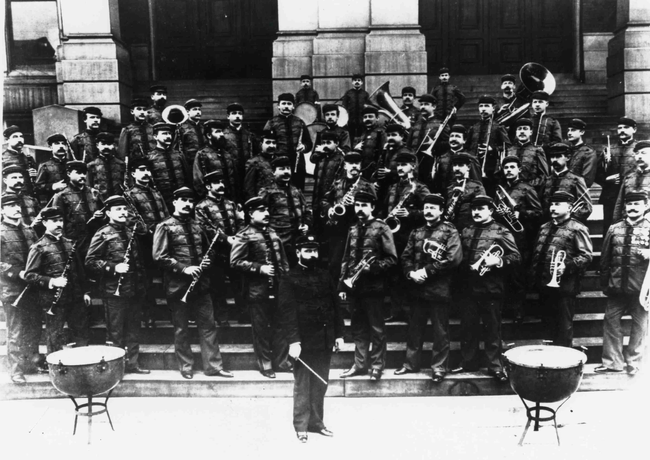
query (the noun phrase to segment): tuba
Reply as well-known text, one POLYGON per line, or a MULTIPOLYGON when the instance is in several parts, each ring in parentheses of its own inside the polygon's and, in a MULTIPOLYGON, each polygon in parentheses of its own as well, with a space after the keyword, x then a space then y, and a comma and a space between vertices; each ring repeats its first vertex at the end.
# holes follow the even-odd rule
POLYGON ((496 243, 492 243, 489 248, 482 253, 480 259, 469 267, 474 271, 478 271, 480 276, 484 276, 489 270, 490 272, 490 267, 484 265, 485 259, 490 255, 496 256, 500 259, 500 263, 497 267, 499 268, 503 266, 503 261, 502 257, 504 253, 504 251, 502 247, 496 243))
POLYGON ((407 129, 411 129, 411 122, 409 117, 405 114, 401 110, 390 94, 389 89, 390 82, 387 81, 374 91, 369 97, 369 101, 374 105, 388 113, 391 119, 390 121, 395 121, 403 126, 407 129))
POLYGON ((354 272, 351 276, 343 280, 343 282, 349 289, 353 289, 356 282, 361 275, 362 271, 376 259, 376 256, 371 256, 368 252, 362 259, 356 267, 355 266, 354 272))
POLYGON ((566 251, 562 250, 558 250, 557 254, 554 247, 551 258, 550 268, 552 277, 550 282, 546 284, 548 287, 559 288, 559 279, 561 275, 559 273, 560 268, 564 269, 565 266, 564 261, 566 258, 566 251))
POLYGON ((495 121, 499 124, 506 126, 520 118, 524 115, 530 106, 530 97, 534 91, 544 91, 550 95, 553 93, 556 87, 556 82, 550 71, 540 64, 531 62, 524 64, 520 70, 519 75, 521 83, 516 91, 514 100, 507 106, 502 108, 497 112, 495 121))
POLYGON ((186 122, 189 118, 189 115, 187 111, 183 106, 179 105, 170 105, 164 109, 161 115, 164 121, 169 124, 175 125, 179 125, 186 122))
POLYGON ((520 234, 524 229, 522 224, 515 216, 514 212, 516 204, 512 198, 502 186, 498 185, 496 192, 496 208, 502 216, 508 226, 513 231, 520 234))

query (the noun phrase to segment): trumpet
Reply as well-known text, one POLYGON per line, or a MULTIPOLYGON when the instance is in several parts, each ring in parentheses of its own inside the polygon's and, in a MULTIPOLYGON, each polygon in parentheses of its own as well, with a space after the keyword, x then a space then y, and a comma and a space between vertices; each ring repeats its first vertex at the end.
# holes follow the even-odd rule
MULTIPOLYGON (((219 231, 217 233, 211 242, 208 248, 201 261, 200 266, 202 266, 209 261, 209 256, 212 249, 216 243, 219 236, 219 231)), ((200 279, 202 272, 195 278, 194 278, 181 300, 183 303, 187 303, 188 296, 193 290, 200 279)))
POLYGON ((346 206, 343 204, 353 198, 357 188, 361 179, 361 174, 359 174, 358 178, 340 200, 337 201, 332 208, 334 215, 326 222, 330 225, 333 225, 337 219, 342 217, 346 212, 346 206))
POLYGON ((425 239, 423 246, 423 251, 431 256, 434 261, 441 262, 443 261, 443 255, 447 248, 446 245, 437 242, 437 241, 429 239, 425 239))
MULTIPOLYGON (((123 263, 128 264, 130 259, 130 254, 134 239, 136 235, 136 231, 135 230, 138 223, 136 222, 132 230, 132 235, 129 240, 124 256, 123 263)), ((114 296, 120 296, 120 289, 123 282, 124 274, 123 272, 119 277, 117 287, 114 293, 114 296)))
POLYGON ((343 280, 343 282, 349 289, 353 289, 356 282, 361 275, 362 271, 373 262, 376 258, 376 256, 371 256, 368 252, 362 259, 356 267, 354 271, 353 275, 343 280))
POLYGON ((496 267, 501 268, 503 265, 503 259, 502 259, 504 252, 503 248, 497 243, 492 243, 489 248, 482 253, 480 258, 475 263, 470 266, 470 269, 474 271, 478 271, 480 276, 484 276, 491 268, 484 264, 488 256, 495 256, 499 258, 499 263, 496 267))
POLYGON ((398 208, 403 208, 405 203, 410 197, 413 193, 415 189, 415 185, 410 178, 411 185, 410 189, 406 192, 402 198, 397 204, 390 212, 386 218, 385 222, 390 229, 392 233, 396 233, 400 230, 401 222, 399 218, 395 215, 398 208))
POLYGON ((523 226, 514 213, 514 211, 516 204, 512 198, 502 186, 498 185, 496 192, 496 196, 497 200, 496 207, 497 212, 502 215, 507 225, 516 233, 520 233, 524 230, 523 226))
POLYGON ((452 196, 447 204, 447 208, 445 212, 445 220, 451 222, 455 217, 457 210, 458 205, 462 196, 466 189, 466 184, 467 180, 466 177, 463 181, 462 187, 459 189, 455 189, 452 196))
POLYGON ((546 284, 549 287, 559 288, 559 279, 561 275, 559 272, 560 270, 564 270, 565 266, 564 261, 566 258, 566 251, 562 250, 558 250, 556 254, 555 248, 553 248, 550 267, 552 276, 550 282, 546 284))

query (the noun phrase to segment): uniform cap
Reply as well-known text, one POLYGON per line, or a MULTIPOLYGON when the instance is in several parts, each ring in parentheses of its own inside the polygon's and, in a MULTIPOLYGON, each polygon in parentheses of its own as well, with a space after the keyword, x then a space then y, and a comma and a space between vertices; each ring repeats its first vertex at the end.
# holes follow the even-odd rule
POLYGON ((471 205, 472 208, 487 205, 491 207, 494 207, 494 202, 492 198, 486 195, 480 194, 481 195, 476 195, 474 199, 472 200, 471 205))
POLYGON ((103 116, 103 114, 99 108, 93 106, 89 106, 84 108, 83 111, 86 114, 92 114, 101 117, 103 116))
POLYGON ((173 192, 173 199, 177 199, 182 197, 185 198, 195 198, 195 194, 193 190, 188 187, 181 187, 173 192))
POLYGON ((521 118, 517 120, 515 124, 516 127, 524 126, 533 127, 533 121, 529 118, 521 118))
POLYGON ((122 196, 118 195, 114 195, 109 197, 105 200, 104 205, 105 209, 110 209, 111 207, 120 206, 127 206, 127 202, 125 198, 122 196))
POLYGON ((202 107, 202 103, 199 101, 195 99, 191 99, 185 102, 184 107, 186 110, 190 110, 192 108, 198 107, 202 107))
POLYGON ((22 133, 22 131, 19 127, 15 125, 12 125, 10 126, 4 130, 3 134, 5 138, 9 138, 12 134, 18 133, 22 133))
POLYGON ((483 94, 485 95, 481 95, 478 100, 478 104, 490 104, 495 105, 496 103, 495 99, 491 96, 487 95, 483 94))
POLYGON ((570 155, 570 146, 566 144, 559 142, 552 144, 548 147, 548 154, 549 156, 560 155, 564 154, 565 155, 570 155))
POLYGON ((319 247, 319 243, 313 235, 301 235, 301 236, 297 238, 295 244, 296 248, 309 248, 307 247, 317 248, 319 247))
POLYGON ((449 73, 449 68, 445 67, 441 67, 439 70, 438 74, 449 73))
POLYGON ((568 192, 564 191, 557 191, 550 196, 550 201, 551 203, 558 202, 564 202, 573 203, 575 200, 575 196, 572 194, 568 192))
POLYGON ((367 114, 371 114, 378 115, 379 112, 377 108, 373 106, 365 105, 361 112, 362 116, 367 114))
POLYGON ((224 178, 224 174, 222 170, 215 170, 205 175, 203 178, 204 183, 209 183, 216 182, 223 179, 224 178))
POLYGON ((16 205, 16 204, 20 205, 20 197, 17 195, 13 193, 8 193, 4 194, 0 197, 1 203, 0 205, 3 206, 16 205))
POLYGON ((337 104, 333 104, 329 103, 331 104, 325 104, 322 109, 322 113, 324 114, 328 112, 336 111, 338 115, 339 111, 339 107, 337 104))
POLYGON ((376 196, 366 191, 357 191, 354 197, 355 201, 360 202, 371 203, 375 203, 376 200, 376 196))
POLYGON ((417 160, 415 155, 413 153, 407 152, 400 152, 395 156, 394 161, 397 163, 416 163, 417 160))
POLYGON ((265 199, 259 196, 256 196, 246 201, 244 205, 247 211, 251 212, 250 211, 264 207, 267 207, 267 203, 265 199))
POLYGON ((361 73, 354 73, 351 78, 352 79, 356 79, 358 78, 363 79, 364 77, 365 76, 361 73))
POLYGON ((277 134, 272 130, 265 130, 264 132, 263 130, 261 137, 262 139, 277 140, 277 134))
POLYGON ((535 99, 540 100, 548 101, 549 99, 549 95, 547 92, 543 91, 536 91, 532 93, 531 97, 531 101, 535 99))
POLYGON ((283 101, 288 101, 294 103, 295 103, 295 98, 293 94, 289 93, 283 93, 278 96, 278 102, 283 101))
POLYGON ((406 136, 408 132, 404 126, 400 124, 396 123, 392 123, 385 126, 385 132, 388 133, 395 133, 393 132, 399 133, 402 137, 406 137, 406 136))
POLYGON ((570 128, 572 128, 580 130, 585 130, 587 125, 586 124, 583 120, 576 118, 574 118, 569 122, 567 126, 570 128))
POLYGON ((436 204, 442 207, 444 207, 445 203, 445 199, 442 195, 438 194, 429 194, 423 198, 423 204, 436 204))
POLYGON ((54 133, 47 138, 47 141, 48 145, 52 145, 55 142, 61 141, 65 142, 67 139, 64 134, 58 133, 54 133))
POLYGON ((407 86, 402 88, 401 94, 404 95, 405 93, 409 93, 415 95, 416 93, 415 87, 407 86))
POLYGON ((646 148, 649 148, 650 146, 650 141, 646 140, 643 140, 638 142, 637 143, 633 149, 635 153, 636 152, 646 148))
POLYGON ((308 75, 304 74, 300 76, 300 80, 304 80, 306 79, 310 80, 312 79, 310 75, 308 75))
POLYGON ((509 163, 517 163, 520 168, 521 166, 521 162, 520 158, 514 155, 508 155, 510 156, 506 156, 502 161, 502 166, 504 166, 509 163))
POLYGON ((223 121, 215 119, 212 119, 208 120, 203 124, 204 128, 204 133, 207 137, 211 135, 211 130, 214 129, 219 129, 224 130, 227 126, 227 124, 223 121))
POLYGON ((324 141, 329 140, 334 141, 338 143, 339 139, 337 133, 333 131, 323 131, 321 134, 321 140, 324 141))
POLYGON ((452 156, 451 161, 452 165, 455 164, 471 164, 474 159, 475 158, 471 155, 465 152, 461 152, 452 156))
POLYGON ((133 171, 137 169, 141 166, 145 166, 149 169, 151 169, 151 164, 149 160, 145 157, 139 157, 141 158, 136 158, 130 161, 129 164, 129 168, 132 172, 133 171))
POLYGON ((436 97, 430 94, 425 94, 421 96, 420 95, 419 101, 420 103, 425 102, 433 104, 437 104, 437 100, 436 97))
POLYGON ((501 81, 502 83, 506 81, 516 82, 516 78, 515 75, 511 74, 506 74, 501 77, 501 81))
POLYGON ((362 161, 362 156, 360 152, 356 151, 350 151, 344 155, 344 161, 350 163, 361 163, 362 161))
POLYGON ((168 93, 167 92, 167 87, 163 85, 153 85, 149 88, 151 93, 160 92, 168 93))
POLYGON ((59 207, 55 206, 50 206, 52 207, 47 207, 42 209, 41 214, 41 218, 44 220, 53 219, 59 217, 63 217, 63 213, 61 209, 59 207))
POLYGON ((96 135, 96 141, 97 143, 101 142, 107 144, 113 144, 115 140, 115 138, 113 134, 108 132, 101 132, 96 135))
POLYGON ((2 169, 2 173, 3 177, 7 177, 9 175, 13 173, 16 173, 25 174, 25 169, 23 168, 19 165, 13 164, 15 165, 9 165, 2 169))
POLYGON ((630 126, 628 127, 636 128, 637 126, 637 124, 635 120, 628 117, 622 117, 618 120, 618 124, 621 125, 630 126))
POLYGON ((134 98, 131 102, 130 106, 132 109, 136 107, 141 107, 146 108, 149 104, 149 103, 146 99, 142 98, 134 98))
POLYGON ((454 132, 461 133, 466 136, 467 130, 464 125, 460 124, 454 124, 451 128, 450 133, 454 132))
POLYGON ((174 130, 173 126, 167 123, 162 122, 158 122, 153 125, 153 133, 157 133, 157 132, 166 130, 167 131, 174 131, 174 130))
POLYGON ((626 193, 624 198, 625 202, 638 201, 642 201, 647 202, 648 197, 647 194, 643 191, 631 191, 626 193))
POLYGON ((68 172, 75 170, 76 171, 84 173, 87 173, 87 165, 85 162, 78 160, 71 160, 66 163, 66 167, 68 172))
POLYGON ((276 156, 271 162, 271 164, 274 169, 280 167, 286 167, 291 166, 291 162, 289 158, 286 156, 276 156))
POLYGON ((232 103, 228 105, 226 109, 226 112, 229 113, 236 111, 241 111, 243 114, 244 110, 243 106, 239 103, 232 103))

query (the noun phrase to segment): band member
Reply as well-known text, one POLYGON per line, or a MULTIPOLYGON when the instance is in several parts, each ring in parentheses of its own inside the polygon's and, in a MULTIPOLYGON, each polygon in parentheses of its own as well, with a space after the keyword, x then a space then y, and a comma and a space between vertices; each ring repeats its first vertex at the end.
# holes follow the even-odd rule
POLYGON ((549 94, 543 91, 535 91, 531 96, 531 101, 530 116, 533 122, 533 133, 532 138, 534 146, 541 146, 545 148, 554 143, 562 142, 562 133, 560 124, 557 120, 547 115, 546 112, 549 105, 549 94))
POLYGON ((356 221, 356 213, 354 209, 354 197, 357 191, 365 191, 376 196, 372 184, 361 176, 362 157, 360 153, 353 151, 344 155, 343 176, 335 181, 330 189, 323 198, 320 205, 321 213, 325 222, 323 238, 327 240, 329 253, 328 257, 330 271, 333 279, 338 280, 339 276, 349 227, 356 221))
POLYGON ((39 362, 38 343, 41 332, 41 312, 36 310, 34 300, 25 281, 25 269, 29 248, 36 242, 37 238, 33 230, 22 222, 21 207, 20 201, 16 195, 4 194, 1 199, 1 205, 2 220, 0 224, 0 277, 3 285, 0 295, 0 299, 4 307, 7 337, 7 362, 12 382, 19 385, 27 383, 24 374, 33 372, 33 368, 39 362))
POLYGON ((625 196, 626 218, 612 225, 605 236, 600 262, 600 278, 603 291, 608 297, 604 321, 602 365, 596 368, 595 372, 620 372, 624 370, 633 375, 639 372, 642 366, 648 327, 648 311, 647 292, 643 287, 650 257, 650 222, 643 217, 647 207, 647 194, 643 192, 628 192, 625 196), (632 316, 632 324, 628 346, 624 349, 624 335, 621 320, 624 313, 632 316), (640 297, 641 290, 646 301, 641 304, 640 297))
POLYGON ((224 175, 224 180, 226 184, 227 197, 235 201, 241 201, 241 176, 240 171, 241 167, 236 149, 225 137, 224 132, 226 124, 217 120, 207 120, 204 125, 205 134, 208 141, 207 145, 196 154, 193 164, 193 172, 194 188, 201 196, 205 196, 206 192, 206 188, 203 182, 204 175, 213 171, 221 171, 224 175))
POLYGON ((414 106, 414 102, 416 95, 416 89, 410 86, 402 87, 402 101, 403 105, 399 109, 409 118, 412 126, 413 126, 417 119, 420 112, 418 107, 414 106))
POLYGON ((312 88, 312 78, 308 75, 301 75, 300 80, 300 90, 296 93, 295 97, 295 101, 296 105, 297 105, 303 102, 309 102, 315 104, 319 104, 319 93, 312 88))
POLYGON ((271 161, 274 172, 275 182, 273 186, 260 190, 260 196, 268 207, 269 215, 269 225, 276 233, 283 243, 290 265, 295 265, 294 250, 294 244, 297 237, 306 234, 312 225, 312 212, 301 191, 290 183, 292 166, 288 157, 280 156, 271 161))
POLYGON ((57 192, 62 190, 67 186, 66 181, 67 177, 66 170, 66 164, 68 152, 68 144, 65 135, 56 132, 48 137, 47 142, 52 151, 52 157, 39 165, 37 175, 35 181, 35 188, 38 194, 42 204, 46 204, 53 196, 57 192))
POLYGON ((85 267, 88 273, 99 279, 99 291, 105 308, 106 322, 106 336, 108 341, 121 348, 126 348, 126 373, 149 374, 149 370, 140 368, 138 361, 139 353, 140 309, 146 284, 145 270, 141 250, 135 235, 135 225, 129 229, 127 222, 129 212, 126 200, 120 196, 115 195, 108 198, 105 203, 105 212, 109 220, 108 224, 98 230, 92 238, 85 261, 85 267))
MULTIPOLYGON (((238 103, 231 103, 226 108, 228 124, 224 130, 224 136, 237 150, 238 165, 245 165, 250 159, 259 154, 259 141, 258 137, 243 125, 244 109, 242 105, 238 103)), ((244 168, 242 168, 240 179, 243 181, 244 168)))
POLYGON ((428 185, 431 185, 427 178, 431 176, 431 172, 434 164, 434 156, 438 155, 445 150, 448 144, 449 131, 450 129, 449 124, 444 125, 442 133, 436 141, 435 146, 431 147, 433 140, 445 119, 438 118, 435 114, 437 100, 434 96, 426 94, 420 97, 420 115, 415 122, 408 141, 408 146, 417 154, 419 166, 419 171, 418 176, 422 178, 428 185), (428 154, 423 153, 428 150, 428 154))
POLYGON ((319 258, 319 247, 315 236, 300 236, 296 242, 296 253, 298 264, 281 280, 279 288, 279 308, 286 342, 289 343, 289 356, 296 360, 294 367, 294 392, 293 423, 299 442, 307 442, 308 432, 318 433, 329 438, 334 433, 325 427, 324 420, 324 398, 328 387, 304 365, 308 366, 327 383, 329 375, 332 349, 338 351, 343 345, 343 320, 336 297, 336 292, 328 271, 318 266, 319 258))
POLYGON ((34 198, 25 194, 24 191, 25 186, 24 181, 25 171, 17 165, 10 165, 3 168, 2 172, 3 178, 3 186, 5 193, 15 195, 18 202, 20 202, 22 223, 28 226, 32 224, 37 217, 41 207, 38 201, 34 198))
POLYGON ((182 150, 185 156, 185 159, 188 164, 193 164, 196 153, 204 147, 205 143, 204 129, 201 123, 202 110, 202 106, 201 102, 195 99, 191 99, 185 102, 184 107, 188 114, 188 120, 180 125, 180 131, 182 150))
POLYGON ((98 154, 96 158, 88 163, 88 174, 87 176, 88 186, 99 191, 99 196, 102 201, 113 195, 120 194, 125 180, 126 170, 125 162, 115 156, 115 147, 113 134, 106 132, 100 132, 96 137, 98 154))
POLYGON ((582 177, 585 181, 587 188, 591 187, 595 180, 597 172, 597 166, 598 162, 595 150, 585 144, 583 138, 586 127, 586 123, 579 119, 573 118, 567 126, 567 136, 571 149, 571 155, 568 167, 571 172, 582 177))
POLYGON ((147 114, 146 118, 147 122, 153 125, 164 121, 162 117, 162 111, 164 110, 167 100, 167 87, 162 85, 152 85, 150 88, 150 95, 151 103, 147 110, 147 114))
POLYGON ((3 168, 12 165, 17 165, 21 167, 23 172, 23 180, 25 192, 28 195, 33 196, 33 182, 36 178, 37 174, 37 168, 35 160, 31 157, 23 152, 24 140, 23 132, 18 126, 12 125, 5 129, 3 133, 5 141, 8 144, 2 154, 2 164, 3 168))
POLYGON ((367 374, 370 367, 370 381, 380 381, 385 365, 387 339, 383 315, 384 285, 386 272, 397 263, 397 255, 391 231, 384 222, 374 217, 376 199, 374 195, 363 191, 357 191, 354 198, 354 208, 358 221, 349 228, 338 287, 340 299, 345 301, 349 291, 351 315, 351 331, 355 346, 354 365, 339 376, 342 378, 367 374))
POLYGON ((550 198, 550 206, 551 220, 540 227, 530 267, 531 277, 535 282, 540 294, 540 302, 546 333, 552 336, 555 345, 571 347, 573 336, 573 318, 576 302, 576 296, 580 291, 580 281, 584 272, 591 261, 593 248, 587 227, 571 217, 571 208, 575 198, 572 194, 565 191, 557 191, 550 198))
POLYGON ((634 137, 637 130, 636 120, 625 117, 618 119, 617 129, 618 141, 612 144, 608 138, 607 145, 599 154, 599 165, 596 180, 603 188, 598 203, 603 205, 603 232, 606 233, 611 223, 615 205, 623 178, 636 169, 637 165, 633 151, 636 144, 634 137))
POLYGON ((447 208, 444 214, 444 219, 450 222, 461 232, 464 228, 473 223, 471 208, 471 204, 477 195, 485 195, 485 189, 480 181, 469 178, 471 164, 475 158, 470 154, 461 152, 453 157, 451 161, 452 167, 453 180, 447 184, 446 192, 446 202, 447 208))
POLYGON ((268 378, 276 378, 274 369, 280 372, 289 372, 293 369, 288 359, 288 344, 279 327, 281 316, 278 306, 277 293, 278 285, 289 270, 289 267, 282 242, 276 233, 269 225, 270 219, 267 205, 261 197, 253 197, 244 204, 251 223, 238 233, 232 246, 230 261, 232 268, 240 272, 244 277, 248 295, 247 301, 251 317, 254 350, 261 374, 268 378))
POLYGON ((450 114, 452 114, 451 123, 454 121, 456 112, 463 106, 466 100, 466 97, 458 87, 449 83, 450 77, 449 69, 444 67, 439 70, 439 78, 440 84, 434 88, 430 92, 438 101, 435 112, 436 117, 443 120, 450 114))
POLYGON ((343 172, 344 156, 346 153, 339 148, 339 138, 335 132, 325 131, 320 136, 320 142, 316 147, 311 155, 310 160, 315 165, 314 176, 314 184, 312 196, 312 205, 314 220, 314 232, 320 236, 325 222, 322 213, 322 201, 325 195, 331 188, 335 180, 339 178, 343 172))
POLYGON ((501 84, 500 88, 502 92, 501 98, 500 102, 501 104, 498 110, 498 113, 504 112, 508 107, 516 101, 516 76, 511 74, 506 74, 501 77, 501 84))
MULTIPOLYGON (((390 186, 385 200, 379 213, 388 225, 392 232, 397 254, 401 254, 406 246, 411 231, 423 223, 422 208, 421 202, 429 193, 427 186, 415 179, 416 156, 406 152, 397 154, 395 159, 399 181, 390 186)), ((391 304, 391 311, 390 316, 386 318, 386 322, 393 321, 406 321, 407 317, 404 308, 406 304, 405 298, 409 289, 408 285, 404 283, 401 266, 396 266, 390 270, 389 277, 391 304)))
POLYGON ((349 116, 348 129, 353 139, 361 134, 363 116, 362 112, 365 106, 370 103, 369 97, 369 93, 363 88, 364 84, 364 76, 361 74, 353 74, 351 78, 352 86, 341 98, 343 107, 347 110, 349 116))
POLYGON ((291 160, 293 174, 292 183, 301 190, 304 190, 306 172, 305 168, 306 162, 303 154, 312 150, 312 142, 309 133, 303 120, 293 114, 295 98, 291 93, 283 93, 278 96, 278 108, 279 114, 270 119, 265 125, 264 130, 273 130, 277 136, 277 148, 278 156, 286 156, 291 160))
POLYGON ((592 211, 592 205, 590 196, 583 178, 569 171, 567 164, 569 160, 570 148, 567 144, 560 143, 552 145, 547 149, 551 164, 551 173, 547 178, 540 194, 540 197, 545 218, 550 215, 551 197, 558 191, 563 191, 572 194, 582 205, 571 211, 575 216, 582 221, 586 221, 592 211))
POLYGON ((188 325, 191 314, 195 318, 198 330, 204 372, 205 376, 233 377, 232 373, 224 369, 218 341, 213 307, 209 292, 210 279, 202 273, 211 265, 214 255, 208 236, 191 216, 194 206, 194 192, 185 186, 173 192, 173 214, 157 226, 154 234, 153 259, 165 273, 163 279, 168 305, 172 311, 175 335, 174 342, 175 352, 183 379, 192 379, 194 359, 190 344, 190 339, 188 325))
MULTIPOLYGON (((461 124, 456 124, 451 127, 449 135, 448 147, 443 154, 435 158, 430 171, 421 170, 419 180, 430 183, 432 188, 435 193, 446 194, 446 188, 449 182, 453 180, 452 160, 460 153, 468 153, 465 149, 467 129, 461 124)), ((469 170, 469 178, 477 181, 481 181, 481 175, 480 166, 477 158, 472 155, 469 170)))
POLYGON ((458 293, 461 315, 461 367, 463 371, 476 371, 480 368, 479 342, 481 335, 481 320, 485 333, 485 353, 488 363, 486 372, 500 382, 506 382, 507 378, 503 370, 500 359, 501 353, 501 315, 507 270, 516 268, 522 260, 513 237, 506 227, 494 221, 493 214, 495 208, 493 200, 484 194, 475 197, 471 204, 471 210, 474 223, 463 230, 461 236, 463 257, 460 273, 464 289, 458 293))
POLYGON ((142 157, 146 157, 148 153, 156 148, 157 143, 154 138, 153 127, 147 120, 147 102, 145 99, 137 98, 132 101, 130 113, 133 115, 133 122, 124 127, 121 132, 118 143, 118 157, 123 161, 127 156, 131 159, 142 157))
MULTIPOLYGON (((495 220, 509 229, 513 236, 521 256, 522 265, 527 267, 531 254, 531 249, 543 213, 538 195, 533 187, 520 179, 521 161, 517 156, 507 156, 502 163, 502 169, 504 178, 498 185, 495 196, 496 208, 495 220)), ((513 313, 516 323, 523 322, 527 283, 525 270, 515 269, 508 274, 507 284, 510 288, 506 291, 504 302, 506 309, 513 313)))
POLYGON ((70 143, 73 159, 88 163, 97 157, 98 153, 96 142, 96 136, 100 131, 100 126, 103 114, 99 108, 95 107, 87 107, 83 109, 84 117, 84 123, 86 127, 84 131, 75 135, 70 143))
POLYGON ((173 209, 172 203, 174 190, 184 187, 191 183, 191 175, 190 170, 182 154, 172 148, 172 142, 174 129, 171 125, 164 123, 156 123, 153 127, 153 134, 156 141, 156 145, 155 149, 149 152, 146 157, 150 163, 153 181, 157 189, 162 195, 167 205, 168 209, 173 209))
POLYGON ((64 344, 73 342, 78 346, 87 346, 89 338, 88 316, 82 295, 82 269, 74 252, 76 242, 63 236, 64 214, 58 207, 43 208, 41 215, 45 231, 43 236, 30 247, 25 270, 25 279, 37 298, 36 311, 52 311, 45 315, 47 354, 63 349, 64 344), (70 335, 66 341, 64 326, 66 322, 70 335))
POLYGON ((406 140, 408 133, 405 127, 396 123, 386 125, 385 132, 386 130, 387 141, 386 145, 377 161, 377 165, 372 179, 379 201, 384 200, 390 186, 398 181, 397 166, 395 159, 399 154, 404 153, 413 154, 413 151, 406 144, 406 140))
POLYGON ((382 154, 382 152, 386 145, 387 138, 384 129, 379 125, 378 118, 378 109, 373 106, 367 106, 362 109, 361 114, 363 126, 358 136, 353 139, 354 150, 360 150, 362 157, 362 163, 361 168, 364 178, 370 179, 376 169, 377 165, 376 161, 382 154))
POLYGON ((211 293, 213 303, 218 324, 222 326, 229 326, 229 319, 234 318, 235 310, 227 304, 226 277, 229 278, 235 300, 235 308, 240 311, 240 319, 244 309, 244 304, 242 295, 240 274, 231 269, 229 261, 231 247, 235 239, 235 234, 244 227, 244 215, 237 203, 226 198, 226 188, 223 171, 217 170, 204 176, 204 183, 208 190, 207 196, 195 208, 196 219, 205 229, 209 237, 213 238, 219 233, 215 260, 206 276, 212 280, 211 293))
POLYGON ((339 148, 345 152, 350 151, 351 147, 350 135, 347 130, 338 126, 339 112, 339 106, 335 104, 325 104, 323 107, 323 118, 327 127, 323 133, 318 133, 317 135, 315 144, 318 144, 318 139, 322 140, 322 135, 325 132, 333 132, 337 137, 339 148))
POLYGON ((257 196, 262 188, 271 186, 274 182, 274 176, 271 162, 277 153, 277 137, 275 133, 271 131, 264 131, 261 137, 261 153, 247 161, 245 169, 244 188, 245 196, 249 199, 257 196))
POLYGON ((400 258, 402 270, 408 281, 408 285, 411 295, 408 301, 411 309, 407 338, 407 348, 405 360, 400 368, 395 371, 396 376, 412 372, 419 372, 426 325, 430 317, 433 330, 433 341, 431 365, 433 382, 438 383, 443 380, 447 372, 450 349, 449 324, 449 312, 451 304, 451 282, 453 273, 462 260, 462 252, 459 234, 453 225, 441 219, 445 206, 444 198, 436 193, 425 196, 422 206, 425 224, 410 233, 406 247, 400 258))
POLYGON ((627 193, 632 192, 641 192, 650 193, 650 141, 640 141, 635 144, 634 151, 635 159, 637 166, 635 170, 627 174, 622 181, 619 193, 614 210, 613 217, 613 221, 617 222, 625 217, 624 212, 625 208, 624 203, 624 198, 627 193))
POLYGON ((532 120, 528 118, 521 118, 514 123, 514 134, 515 140, 511 146, 507 149, 507 156, 515 156, 519 159, 521 164, 520 179, 539 190, 543 185, 550 172, 547 160, 546 154, 541 146, 535 146, 531 141, 533 126, 532 120))

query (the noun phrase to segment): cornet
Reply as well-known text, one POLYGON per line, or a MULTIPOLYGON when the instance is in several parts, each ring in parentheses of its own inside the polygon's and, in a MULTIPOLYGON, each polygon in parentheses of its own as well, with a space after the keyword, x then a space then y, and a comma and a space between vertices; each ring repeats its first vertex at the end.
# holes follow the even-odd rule
POLYGON ((478 271, 480 276, 483 276, 492 268, 485 265, 485 261, 489 255, 495 256, 499 258, 499 263, 496 267, 501 268, 503 265, 503 258, 504 251, 502 247, 496 243, 492 243, 490 247, 482 253, 481 257, 475 263, 470 266, 470 269, 474 271, 478 271))
POLYGON ((546 285, 549 287, 560 288, 559 279, 561 275, 559 272, 561 270, 563 271, 565 267, 564 261, 566 258, 566 251, 562 250, 558 250, 556 254, 555 248, 553 248, 550 267, 551 271, 551 281, 546 285))
POLYGON ((439 262, 443 262, 443 255, 447 248, 446 245, 437 242, 437 241, 429 239, 425 239, 423 246, 423 251, 431 256, 432 260, 439 262))
POLYGON ((343 280, 343 282, 349 289, 353 289, 356 282, 361 275, 362 271, 373 262, 376 258, 376 256, 370 256, 370 254, 366 254, 359 263, 355 269, 353 275, 343 280))

